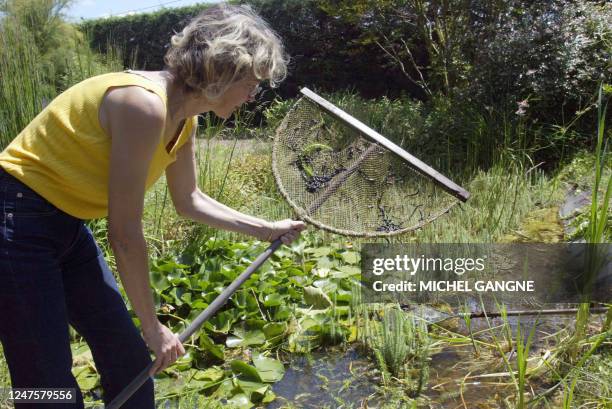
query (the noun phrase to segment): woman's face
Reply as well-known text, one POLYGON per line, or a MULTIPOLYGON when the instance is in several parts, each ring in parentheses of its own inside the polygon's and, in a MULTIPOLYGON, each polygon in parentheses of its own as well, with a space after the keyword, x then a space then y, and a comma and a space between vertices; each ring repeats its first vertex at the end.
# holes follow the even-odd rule
POLYGON ((232 84, 227 90, 213 105, 213 111, 218 116, 225 119, 229 118, 235 110, 245 103, 248 102, 253 101, 259 89, 260 80, 253 77, 248 77, 232 84))

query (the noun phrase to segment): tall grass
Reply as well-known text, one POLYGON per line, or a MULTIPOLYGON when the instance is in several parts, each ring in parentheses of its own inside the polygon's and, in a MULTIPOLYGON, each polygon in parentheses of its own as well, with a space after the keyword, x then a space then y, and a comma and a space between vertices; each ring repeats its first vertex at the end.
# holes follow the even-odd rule
POLYGON ((9 14, 2 17, 0 24, 0 96, 0 149, 2 149, 60 92, 82 80, 95 75, 122 69, 120 50, 115 47, 108 47, 111 51, 103 56, 91 51, 82 33, 75 30, 65 38, 60 50, 41 49, 33 34, 37 29, 21 23, 17 17, 9 14))
MULTIPOLYGON (((36 47, 31 46, 32 38, 27 28, 16 24, 9 24, 5 20, 0 26, 0 78, 3 78, 0 82, 0 149, 4 148, 40 111, 45 103, 49 102, 56 94, 40 66, 40 55, 36 47)), ((9 15, 4 19, 10 19, 9 15)))
POLYGON ((469 337, 476 356, 479 356, 480 353, 478 348, 472 328, 472 321, 470 312, 471 312, 469 307, 466 303, 463 308, 463 312, 462 316, 470 337, 469 337))
MULTIPOLYGON (((599 85, 597 107, 598 105, 597 130, 595 152, 595 174, 592 192, 588 227, 585 236, 586 241, 590 244, 587 249, 587 276, 590 281, 596 276, 605 254, 601 254, 602 248, 596 244, 603 242, 604 231, 608 226, 608 210, 612 189, 612 176, 608 176, 607 184, 602 178, 604 166, 607 162, 607 140, 604 144, 605 123, 607 108, 607 100, 604 100, 603 85, 599 85), (601 207, 599 198, 602 181, 605 190, 601 207)), ((588 281, 584 290, 586 297, 580 305, 576 318, 575 333, 568 347, 570 355, 574 360, 578 352, 579 344, 585 336, 590 314, 590 299, 588 295, 593 283, 588 281)), ((612 316, 612 307, 608 309, 606 324, 602 332, 608 331, 612 316)))
POLYGON ((561 193, 555 190, 547 176, 539 170, 529 172, 523 164, 504 161, 485 171, 480 169, 471 181, 464 186, 471 192, 471 198, 467 203, 456 206, 447 214, 442 216, 429 225, 407 237, 398 237, 398 241, 414 240, 419 242, 442 243, 493 243, 502 241, 506 234, 518 228, 521 222, 534 207, 544 207, 551 206, 561 193))
POLYGON ((119 47, 109 44, 105 54, 99 54, 89 48, 87 38, 80 33, 75 33, 71 40, 71 52, 64 57, 65 61, 64 69, 61 75, 61 90, 65 89, 83 80, 94 76, 111 72, 123 71, 123 50, 119 47))
POLYGON ((604 235, 604 230, 607 226, 608 208, 612 191, 612 177, 608 177, 607 183, 602 180, 602 175, 604 166, 607 162, 607 148, 608 140, 604 143, 606 113, 607 111, 607 100, 604 100, 603 85, 600 85, 598 92, 598 108, 597 135, 595 157, 596 157, 594 186, 592 192, 590 216, 588 232, 586 237, 589 243, 602 243, 602 239, 604 235), (599 209, 599 189, 602 182, 605 187, 605 191, 601 209, 599 209))
POLYGON ((527 391, 527 386, 526 382, 528 373, 527 369, 530 347, 533 341, 536 325, 536 324, 533 325, 526 340, 523 339, 523 335, 521 332, 521 326, 519 321, 517 328, 517 344, 516 355, 517 377, 516 381, 517 385, 518 403, 518 408, 523 409, 525 406, 525 395, 527 391))

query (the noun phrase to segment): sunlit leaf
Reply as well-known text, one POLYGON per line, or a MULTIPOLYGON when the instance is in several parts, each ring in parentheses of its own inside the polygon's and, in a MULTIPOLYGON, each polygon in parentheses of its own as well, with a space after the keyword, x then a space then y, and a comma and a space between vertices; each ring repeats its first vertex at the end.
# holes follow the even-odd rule
POLYGON ((358 252, 351 251, 347 251, 342 253, 341 252, 341 256, 344 261, 345 262, 349 264, 358 264, 360 259, 360 256, 358 252))
POLYGON ((307 305, 311 305, 315 308, 324 308, 328 307, 332 305, 332 303, 328 296, 319 288, 310 286, 308 287, 304 287, 304 301, 307 305))
POLYGON ((208 322, 213 325, 214 331, 221 333, 227 334, 230 330, 233 323, 237 321, 237 311, 233 310, 225 310, 227 311, 222 311, 210 318, 208 322))
POLYGON ((262 401, 266 393, 270 389, 270 385, 265 384, 260 382, 252 381, 247 381, 242 379, 238 379, 237 384, 239 389, 254 403, 262 401))
POLYGON ((199 341, 200 348, 211 353, 215 357, 220 360, 224 360, 224 354, 222 346, 215 344, 212 340, 203 330, 200 334, 199 341))
POLYGON ((337 284, 331 280, 329 279, 320 279, 322 280, 317 280, 313 282, 313 286, 318 288, 322 290, 323 292, 327 293, 331 293, 336 291, 337 289, 337 284))
POLYGON ((261 402, 265 404, 265 403, 269 403, 275 400, 276 398, 276 396, 270 387, 266 392, 261 402))
POLYGON ((276 382, 282 379, 284 375, 285 371, 284 365, 279 361, 275 359, 271 358, 258 354, 253 357, 253 361, 254 365, 257 370, 260 377, 264 382, 276 382))
POLYGON ((238 394, 227 400, 228 404, 233 406, 234 407, 242 409, 247 409, 251 408, 255 406, 245 394, 238 394))
POLYGON ((172 368, 179 371, 183 371, 187 370, 191 368, 193 359, 191 354, 188 351, 186 354, 180 357, 172 364, 172 368))
POLYGON ((193 378, 197 380, 204 381, 217 382, 221 380, 225 376, 225 372, 220 367, 216 366, 212 366, 204 370, 198 370, 194 373, 193 378))
POLYGON ((283 334, 287 331, 287 322, 272 322, 274 323, 269 323, 264 326, 263 330, 266 340, 269 340, 278 337, 283 334))
POLYGON ((263 301, 264 306, 268 307, 277 306, 283 304, 283 300, 287 297, 281 295, 277 293, 272 293, 274 294, 269 294, 264 297, 264 303, 263 301))
POLYGON ((329 269, 334 268, 337 266, 338 262, 327 257, 321 257, 317 260, 316 264, 318 268, 325 268, 329 269))
POLYGON ((233 372, 241 376, 242 379, 249 381, 258 382, 263 382, 256 368, 240 360, 235 360, 231 362, 230 366, 233 372))
POLYGON ((234 331, 234 335, 228 337, 226 341, 226 346, 229 348, 241 347, 253 345, 262 345, 265 341, 265 336, 262 330, 256 330, 244 331, 237 327, 234 331))
POLYGON ((155 288, 160 291, 166 290, 166 289, 170 287, 170 284, 167 279, 164 273, 159 271, 153 270, 155 271, 151 271, 150 275, 150 279, 153 286, 155 288))
POLYGON ((360 267, 347 265, 343 265, 338 267, 337 270, 339 270, 332 273, 332 277, 337 278, 343 278, 351 276, 356 276, 361 274, 361 270, 360 267))
POLYGON ((291 315, 292 311, 289 307, 285 306, 280 306, 276 312, 275 313, 273 318, 278 321, 287 320, 291 315))
POLYGON ((332 251, 332 247, 318 247, 314 248, 311 248, 304 251, 312 254, 313 257, 321 257, 329 255, 332 251))

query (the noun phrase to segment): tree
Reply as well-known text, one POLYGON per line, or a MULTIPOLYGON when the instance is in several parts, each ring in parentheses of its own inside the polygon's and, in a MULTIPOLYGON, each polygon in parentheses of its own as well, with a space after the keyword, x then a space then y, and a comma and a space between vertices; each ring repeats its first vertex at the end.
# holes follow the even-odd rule
POLYGON ((0 10, 7 17, 12 17, 14 23, 26 27, 31 34, 37 48, 43 53, 47 52, 56 47, 60 46, 63 39, 62 32, 66 31, 66 24, 64 21, 63 11, 69 7, 75 0, 2 0, 0 3, 0 10))

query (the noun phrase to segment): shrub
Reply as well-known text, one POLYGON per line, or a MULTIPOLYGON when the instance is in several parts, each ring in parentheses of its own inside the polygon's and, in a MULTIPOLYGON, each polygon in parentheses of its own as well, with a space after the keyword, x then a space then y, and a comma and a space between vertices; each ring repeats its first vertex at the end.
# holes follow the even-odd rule
POLYGON ((263 111, 263 115, 267 126, 271 129, 276 129, 280 124, 285 116, 288 112, 291 107, 296 101, 292 99, 282 100, 276 97, 267 108, 263 111))
POLYGON ((600 81, 609 80, 612 73, 612 7, 611 3, 597 4, 595 2, 557 0, 549 2, 534 2, 529 5, 520 4, 510 8, 510 17, 497 22, 493 30, 487 30, 487 35, 480 36, 481 44, 474 55, 471 85, 465 90, 471 101, 480 102, 483 106, 500 107, 506 111, 528 116, 532 119, 550 123, 568 123, 578 111, 594 101, 593 97, 600 81))

